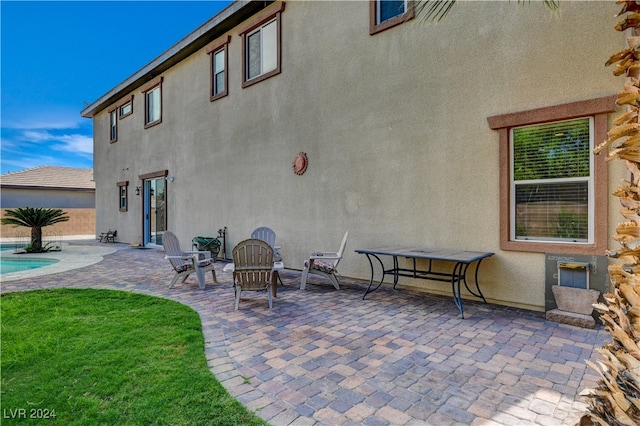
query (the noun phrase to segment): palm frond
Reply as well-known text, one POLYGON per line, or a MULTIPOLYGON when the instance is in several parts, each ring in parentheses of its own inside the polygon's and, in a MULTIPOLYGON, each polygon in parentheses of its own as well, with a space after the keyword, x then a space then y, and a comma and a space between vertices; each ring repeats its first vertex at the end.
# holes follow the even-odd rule
POLYGON ((415 15, 419 20, 424 21, 438 22, 444 18, 455 4, 457 0, 417 0, 414 4, 415 15))
MULTIPOLYGON (((415 16, 421 21, 439 22, 440 21, 447 16, 455 4, 457 0, 416 0, 414 6, 415 16)), ((560 8, 560 4, 559 0, 542 0, 542 3, 550 10, 555 12, 560 8)), ((530 4, 532 0, 517 0, 517 4, 530 4)), ((535 0, 536 4, 539 1, 535 0)))

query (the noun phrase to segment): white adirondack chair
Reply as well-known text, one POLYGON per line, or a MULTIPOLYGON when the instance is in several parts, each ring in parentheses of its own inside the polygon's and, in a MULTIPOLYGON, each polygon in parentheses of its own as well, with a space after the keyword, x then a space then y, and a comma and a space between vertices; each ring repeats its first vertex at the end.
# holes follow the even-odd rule
POLYGON ((183 283, 188 277, 188 276, 195 272, 201 289, 205 289, 205 273, 211 271, 213 277, 213 281, 217 282, 214 266, 214 262, 209 251, 187 251, 181 250, 177 237, 171 231, 165 231, 163 235, 163 245, 165 252, 165 259, 169 260, 175 272, 175 275, 171 283, 169 288, 172 288, 181 277, 183 283))
POLYGON ((259 227, 254 230, 251 234, 251 238, 255 239, 259 239, 267 242, 274 250, 274 262, 280 261, 282 260, 279 251, 281 247, 275 245, 276 238, 276 234, 271 228, 267 227, 259 227))
POLYGON ((301 279, 301 290, 305 290, 308 274, 310 273, 323 276, 329 279, 335 288, 339 290, 339 282, 337 278, 337 266, 342 258, 348 237, 348 230, 344 235, 338 252, 315 252, 305 261, 301 279))

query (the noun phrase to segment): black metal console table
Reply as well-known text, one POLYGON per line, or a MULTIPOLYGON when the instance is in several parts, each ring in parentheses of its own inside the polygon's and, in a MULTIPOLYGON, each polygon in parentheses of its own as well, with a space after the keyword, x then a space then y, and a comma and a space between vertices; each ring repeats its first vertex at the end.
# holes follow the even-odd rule
POLYGON ((370 264, 371 276, 369 284, 363 298, 369 293, 378 289, 382 284, 386 274, 393 275, 394 290, 400 276, 446 282, 451 282, 453 299, 461 314, 464 319, 464 309, 460 291, 461 281, 470 293, 486 302, 478 283, 478 270, 483 259, 494 255, 494 252, 484 252, 430 248, 393 246, 369 249, 356 249, 355 253, 365 254, 370 264), (432 266, 433 261, 440 261, 454 264, 451 272, 433 271, 432 266), (475 263, 475 291, 469 288, 466 277, 469 266, 475 263), (378 261, 382 270, 382 276, 379 283, 372 289, 375 276, 373 257, 378 261), (399 266, 398 258, 412 259, 413 268, 403 268, 399 266), (393 268, 385 269, 381 256, 389 256, 393 258, 393 268), (428 261, 428 268, 419 270, 416 266, 416 259, 423 259, 428 261))

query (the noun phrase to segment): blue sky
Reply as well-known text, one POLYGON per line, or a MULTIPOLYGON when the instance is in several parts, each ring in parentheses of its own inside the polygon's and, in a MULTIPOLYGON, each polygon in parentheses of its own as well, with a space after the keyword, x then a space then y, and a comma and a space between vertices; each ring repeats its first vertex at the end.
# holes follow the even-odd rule
POLYGON ((39 166, 93 167, 92 148, 92 121, 79 115, 85 103, 91 103, 161 54, 228 5, 229 1, 11 1, 1 0, 0 5, 0 67, 0 98, 1 174, 39 166))

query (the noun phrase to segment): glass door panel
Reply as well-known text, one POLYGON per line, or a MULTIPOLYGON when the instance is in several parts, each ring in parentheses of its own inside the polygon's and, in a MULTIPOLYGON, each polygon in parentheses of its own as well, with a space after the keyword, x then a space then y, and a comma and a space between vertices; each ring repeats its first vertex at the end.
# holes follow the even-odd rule
POLYGON ((144 185, 144 212, 145 244, 162 245, 162 238, 166 225, 166 186, 164 178, 153 179, 145 180, 144 185))

